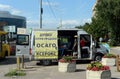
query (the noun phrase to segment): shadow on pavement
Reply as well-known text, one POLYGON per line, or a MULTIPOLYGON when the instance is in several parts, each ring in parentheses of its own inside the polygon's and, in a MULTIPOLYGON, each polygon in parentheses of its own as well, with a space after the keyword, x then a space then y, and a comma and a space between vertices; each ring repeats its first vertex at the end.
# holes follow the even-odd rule
MULTIPOLYGON (((17 60, 18 59, 14 56, 10 56, 8 57, 4 58, 6 59, 0 59, 0 65, 5 65, 14 64, 18 63, 16 62, 17 60)), ((29 58, 25 58, 24 61, 25 62, 29 62, 29 58)), ((21 58, 20 61, 21 63, 21 58)))
MULTIPOLYGON (((92 61, 88 60, 87 61, 85 60, 78 60, 77 59, 76 64, 88 64, 92 61)), ((58 65, 58 62, 51 62, 53 63, 48 66, 54 66, 58 65)), ((35 64, 39 66, 40 64, 40 66, 44 66, 46 65, 42 65, 39 61, 35 64)))
POLYGON ((76 72, 80 72, 87 71, 85 69, 76 69, 76 72))
POLYGON ((76 64, 89 64, 91 61, 92 60, 77 60, 76 64))
POLYGON ((110 78, 113 79, 120 79, 120 78, 110 78))
MULTIPOLYGON (((16 56, 10 56, 8 57, 4 58, 6 59, 0 59, 0 65, 5 65, 16 64, 17 63, 17 59, 16 56)), ((77 59, 76 64, 86 64, 90 63, 90 61, 82 60, 78 60, 77 59)), ((45 65, 43 65, 38 61, 36 59, 36 64, 34 62, 34 65, 38 65, 43 66, 45 65)), ((24 63, 29 62, 27 63, 32 62, 28 59, 30 58, 25 58, 24 61, 24 63)), ((53 63, 49 66, 53 66, 58 65, 58 62, 51 62, 53 63)), ((22 62, 22 58, 20 58, 20 62, 22 62)), ((34 61, 35 61, 35 60, 34 59, 34 61)))

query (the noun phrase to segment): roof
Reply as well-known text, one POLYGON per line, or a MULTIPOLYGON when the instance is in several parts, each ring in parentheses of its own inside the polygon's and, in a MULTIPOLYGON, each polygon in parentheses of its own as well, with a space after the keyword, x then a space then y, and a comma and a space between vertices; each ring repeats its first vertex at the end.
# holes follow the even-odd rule
POLYGON ((13 15, 9 12, 7 11, 0 11, 0 18, 11 18, 20 19, 24 19, 25 21, 26 18, 22 16, 13 15))

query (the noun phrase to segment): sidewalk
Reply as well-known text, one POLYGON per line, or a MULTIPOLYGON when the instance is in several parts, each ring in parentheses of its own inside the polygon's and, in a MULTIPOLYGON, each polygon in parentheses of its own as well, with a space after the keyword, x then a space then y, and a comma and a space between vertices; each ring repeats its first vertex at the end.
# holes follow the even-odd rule
MULTIPOLYGON (((25 72, 28 74, 26 76, 20 77, 6 77, 3 75, 11 70, 9 69, 13 69, 16 68, 16 64, 15 63, 11 64, 6 64, 0 65, 0 79, 86 79, 86 68, 87 64, 79 63, 77 64, 77 68, 76 72, 68 73, 63 73, 58 71, 58 65, 56 64, 49 66, 44 66, 40 65, 38 66, 36 65, 36 61, 29 61, 25 63, 25 64, 27 68, 26 70, 25 68, 25 72)), ((112 66, 110 67, 111 71, 111 77, 112 75, 111 79, 120 79, 120 72, 117 72, 117 70, 116 66, 112 66)), ((119 54, 120 56, 120 47, 115 47, 111 48, 111 53, 119 54)), ((14 59, 10 60, 13 61, 13 60, 14 59)))
POLYGON ((116 55, 120 55, 120 47, 111 47, 110 51, 111 53, 115 53, 116 55))
MULTIPOLYGON (((22 77, 13 77, 15 78, 11 77, 12 78, 8 77, 4 77, 4 74, 9 71, 10 67, 11 69, 16 67, 14 66, 16 65, 12 65, 8 67, 7 66, 7 65, 3 67, 3 66, 1 67, 0 65, 0 72, 1 70, 0 75, 1 79, 86 79, 86 68, 87 64, 77 64, 77 68, 76 72, 69 73, 59 72, 58 69, 58 65, 46 66, 38 66, 32 65, 34 66, 30 65, 32 66, 27 66, 26 65, 27 69, 25 69, 25 71, 27 74, 26 76, 22 77)), ((120 72, 117 72, 116 70, 116 66, 112 66, 110 67, 111 71, 112 77, 111 79, 120 79, 120 72)), ((33 63, 36 61, 33 61, 28 64, 33 63)))

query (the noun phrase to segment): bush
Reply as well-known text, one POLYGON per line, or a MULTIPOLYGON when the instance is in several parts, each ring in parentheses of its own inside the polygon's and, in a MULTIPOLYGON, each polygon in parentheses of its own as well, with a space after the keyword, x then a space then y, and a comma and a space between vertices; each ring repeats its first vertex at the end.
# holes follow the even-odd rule
POLYGON ((26 74, 24 71, 20 70, 12 69, 14 70, 12 70, 6 74, 4 75, 6 76, 10 76, 8 77, 15 76, 25 76, 26 74))
POLYGON ((99 61, 95 61, 91 62, 89 65, 88 63, 87 70, 97 71, 104 70, 110 70, 109 66, 102 65, 99 61))
POLYGON ((75 62, 74 57, 72 56, 63 56, 63 58, 58 61, 64 63, 70 62, 68 63, 72 62, 75 62))

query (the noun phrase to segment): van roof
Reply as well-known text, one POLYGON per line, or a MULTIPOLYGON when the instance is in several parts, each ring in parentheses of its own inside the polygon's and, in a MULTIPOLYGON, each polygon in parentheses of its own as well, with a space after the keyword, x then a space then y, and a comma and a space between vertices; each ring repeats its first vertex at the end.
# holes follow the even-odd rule
POLYGON ((48 30, 49 31, 56 30, 69 30, 73 31, 71 30, 76 31, 81 31, 79 30, 84 31, 83 29, 71 28, 61 28, 59 29, 32 29, 35 31, 44 30, 42 31, 46 30, 44 31, 48 30))

